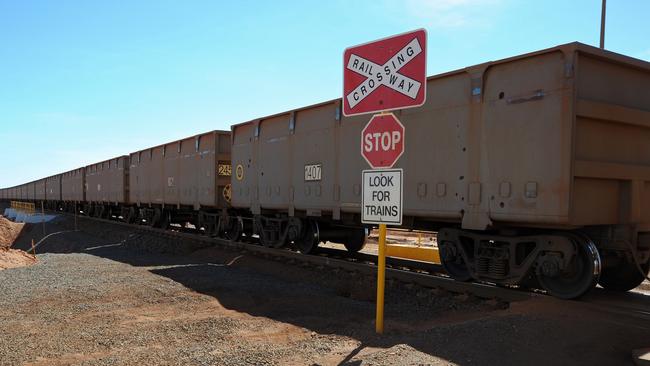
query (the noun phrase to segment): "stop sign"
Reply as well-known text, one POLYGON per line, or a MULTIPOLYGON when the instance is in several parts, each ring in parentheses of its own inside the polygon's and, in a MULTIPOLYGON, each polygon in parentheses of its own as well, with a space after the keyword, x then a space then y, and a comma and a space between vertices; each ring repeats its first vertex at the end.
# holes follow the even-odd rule
POLYGON ((374 115, 361 132, 361 154, 373 169, 382 168, 391 168, 404 152, 405 129, 401 122, 396 118, 394 114, 391 113, 387 114, 374 115))

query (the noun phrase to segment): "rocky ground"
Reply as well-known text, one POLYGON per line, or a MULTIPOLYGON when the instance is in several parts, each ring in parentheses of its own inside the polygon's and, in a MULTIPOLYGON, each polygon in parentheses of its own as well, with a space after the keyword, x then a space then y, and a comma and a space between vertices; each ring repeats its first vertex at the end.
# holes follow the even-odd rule
MULTIPOLYGON (((246 253, 190 247, 167 254, 155 251, 156 239, 142 237, 122 228, 79 222, 80 231, 67 232, 71 225, 67 218, 48 223, 48 233, 62 231, 39 245, 37 265, 0 271, 0 365, 288 365, 549 365, 632 364, 632 349, 650 346, 650 297, 641 292, 615 296, 597 290, 582 301, 560 301, 540 295, 524 302, 510 304, 395 283, 387 289, 386 333, 381 337, 374 333, 374 280, 347 273, 275 262, 246 253)), ((26 227, 15 246, 27 246, 43 230, 26 227)))

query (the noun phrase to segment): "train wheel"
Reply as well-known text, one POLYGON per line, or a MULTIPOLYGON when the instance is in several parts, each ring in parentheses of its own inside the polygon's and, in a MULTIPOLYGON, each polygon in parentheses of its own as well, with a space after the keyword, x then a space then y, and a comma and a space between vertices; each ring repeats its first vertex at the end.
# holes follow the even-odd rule
POLYGON ((171 221, 171 216, 170 212, 163 210, 160 218, 158 227, 162 229, 166 229, 168 228, 171 221))
POLYGON ((259 240, 262 245, 266 247, 275 248, 279 248, 284 245, 284 241, 280 239, 280 227, 273 222, 272 222, 261 216, 255 218, 255 230, 259 236, 259 240))
POLYGON ((208 233, 207 221, 205 213, 203 211, 199 211, 197 218, 197 223, 196 227, 198 231, 204 230, 204 233, 208 233))
POLYGON ((280 248, 284 246, 284 242, 281 240, 277 238, 272 238, 268 236, 270 235, 261 235, 259 236, 261 244, 266 247, 275 248, 280 248))
POLYGON ((279 248, 283 246, 283 244, 281 241, 274 238, 271 238, 269 234, 265 234, 261 233, 259 235, 259 240, 261 244, 265 247, 272 248, 279 248))
POLYGON ((364 228, 360 230, 355 230, 350 233, 347 240, 344 243, 345 247, 348 251, 352 253, 356 253, 363 249, 366 244, 367 234, 367 230, 364 228))
POLYGON ((440 254, 442 265, 446 272, 455 280, 465 282, 472 280, 472 277, 465 261, 461 253, 461 250, 458 246, 458 244, 451 241, 442 241, 440 244, 440 254))
POLYGON ((152 227, 158 227, 159 222, 162 216, 161 210, 157 208, 155 208, 150 222, 148 222, 148 225, 152 227))
POLYGON ((228 224, 225 230, 223 231, 221 236, 226 239, 233 241, 237 241, 241 238, 243 230, 243 223, 241 219, 237 217, 228 217, 228 224))
POLYGON ((126 222, 130 224, 131 224, 135 223, 137 219, 137 215, 136 211, 134 207, 130 207, 128 210, 128 213, 125 219, 126 222))
POLYGON ((594 287, 598 281, 601 270, 601 260, 597 249, 594 243, 587 238, 572 235, 570 238, 574 245, 575 249, 575 253, 568 266, 562 271, 559 270, 557 265, 551 261, 542 263, 538 268, 537 273, 537 278, 540 285, 551 295, 563 299, 573 299, 582 296, 594 287))
POLYGON ((297 250, 304 254, 308 254, 312 252, 317 248, 320 241, 319 234, 319 230, 317 222, 313 220, 306 220, 304 223, 304 228, 302 236, 294 242, 294 244, 297 250))
POLYGON ((598 283, 604 288, 608 290, 625 292, 635 288, 641 284, 646 278, 650 270, 650 260, 640 267, 646 275, 642 275, 641 271, 637 268, 636 264, 629 261, 624 261, 620 265, 612 267, 605 268, 601 275, 598 283))

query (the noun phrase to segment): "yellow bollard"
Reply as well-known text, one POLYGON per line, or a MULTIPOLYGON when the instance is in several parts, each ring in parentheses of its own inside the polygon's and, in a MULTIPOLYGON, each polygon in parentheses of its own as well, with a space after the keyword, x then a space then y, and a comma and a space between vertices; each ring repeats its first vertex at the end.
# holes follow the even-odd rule
POLYGON ((384 303, 385 281, 386 250, 386 224, 380 224, 379 227, 378 256, 378 265, 377 288, 376 311, 376 333, 383 334, 384 326, 384 303))

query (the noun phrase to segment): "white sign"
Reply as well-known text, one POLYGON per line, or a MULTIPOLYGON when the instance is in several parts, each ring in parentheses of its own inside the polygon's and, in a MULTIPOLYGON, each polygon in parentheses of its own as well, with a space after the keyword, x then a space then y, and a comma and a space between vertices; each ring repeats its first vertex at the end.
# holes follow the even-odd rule
POLYGON ((305 165, 304 170, 304 180, 307 181, 320 181, 322 177, 322 168, 321 164, 308 164, 310 165, 305 165))
POLYGON ((402 225, 402 183, 403 169, 386 169, 384 170, 362 170, 363 187, 362 196, 362 223, 371 224, 379 224, 402 225))

